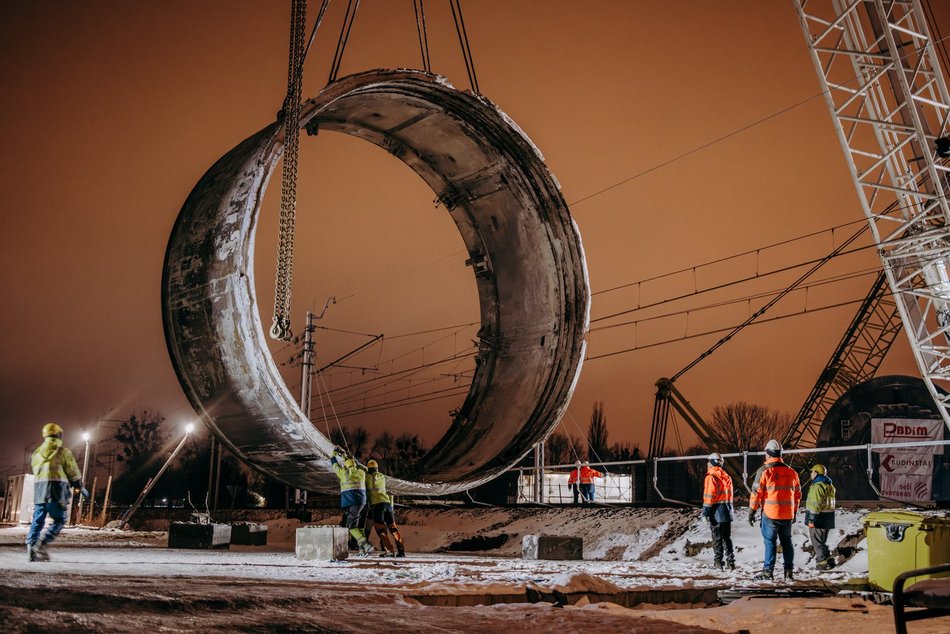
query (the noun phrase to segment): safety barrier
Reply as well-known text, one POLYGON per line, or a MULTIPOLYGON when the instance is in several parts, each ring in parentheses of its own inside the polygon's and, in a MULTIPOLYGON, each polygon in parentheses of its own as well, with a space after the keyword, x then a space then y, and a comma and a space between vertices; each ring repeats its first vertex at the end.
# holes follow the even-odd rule
MULTIPOLYGON (((678 498, 673 494, 667 495, 661 488, 660 465, 667 463, 681 463, 688 469, 687 463, 707 460, 708 454, 659 457, 647 460, 612 461, 591 463, 591 467, 604 471, 604 477, 595 479, 595 503, 624 504, 643 502, 658 502, 695 506, 692 502, 678 498), (647 490, 648 479, 652 491, 647 490)), ((575 467, 574 463, 563 464, 520 467, 511 469, 519 473, 516 498, 509 500, 514 503, 549 504, 574 504, 574 492, 568 485, 569 474, 575 467), (539 477, 542 482, 539 495, 534 480, 539 477)), ((905 504, 914 505, 913 500, 895 498, 884 495, 874 480, 876 474, 874 452, 904 451, 927 447, 935 448, 950 445, 950 440, 889 443, 791 449, 783 451, 784 460, 796 467, 794 457, 808 455, 829 455, 866 454, 864 473, 859 477, 873 494, 853 499, 867 499, 871 497, 905 504)), ((741 485, 747 495, 752 493, 749 470, 750 458, 765 457, 765 451, 721 453, 735 471, 741 459, 741 485)), ((836 475, 854 477, 853 464, 848 463, 849 473, 836 475)), ((694 499, 698 499, 701 491, 696 489, 694 499)), ((950 497, 950 490, 941 493, 950 497)), ((736 485, 736 493, 743 492, 736 485)), ((943 452, 934 450, 934 456, 943 452)), ((839 494, 839 499, 846 499, 839 494)))

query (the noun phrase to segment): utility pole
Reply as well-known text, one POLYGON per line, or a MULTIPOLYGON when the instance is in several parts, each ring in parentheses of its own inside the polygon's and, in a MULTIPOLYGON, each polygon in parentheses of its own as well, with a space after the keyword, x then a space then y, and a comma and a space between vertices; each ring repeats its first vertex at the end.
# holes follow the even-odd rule
MULTIPOLYGON (((312 387, 314 347, 313 334, 315 330, 314 321, 316 316, 308 310, 304 338, 302 361, 302 368, 300 406, 306 418, 310 419, 312 387)), ((298 508, 305 509, 307 502, 307 491, 295 488, 295 503, 298 508)))
POLYGON ((314 344, 313 335, 315 328, 314 323, 315 315, 308 310, 303 347, 301 385, 300 406, 307 418, 310 419, 310 410, 312 389, 313 361, 314 344))
POLYGON ((534 446, 534 459, 535 471, 534 486, 534 499, 536 503, 544 503, 544 471, 545 453, 544 442, 540 442, 534 446))
MULTIPOLYGON (((212 432, 210 441, 209 464, 209 473, 207 491, 205 501, 205 506, 209 507, 211 503, 211 497, 213 488, 214 476, 214 463, 216 442, 216 438, 212 432)), ((210 510, 208 507, 206 510, 210 510)))
MULTIPOLYGON (((81 486, 85 486, 87 472, 89 459, 89 442, 90 436, 88 432, 83 432, 82 437, 84 444, 84 455, 81 479, 81 486)), ((80 497, 77 510, 77 518, 72 522, 75 524, 82 520, 82 512, 84 500, 83 496, 81 494, 80 497)))

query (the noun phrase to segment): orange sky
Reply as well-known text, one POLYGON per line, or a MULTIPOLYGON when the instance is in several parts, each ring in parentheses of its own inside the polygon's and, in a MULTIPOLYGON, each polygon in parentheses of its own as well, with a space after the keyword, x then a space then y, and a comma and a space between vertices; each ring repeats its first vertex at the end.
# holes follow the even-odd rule
MULTIPOLYGON (((286 90, 289 2, 5 3, 0 10, 0 128, 6 147, 0 158, 4 186, 0 262, 2 360, 0 364, 0 468, 20 463, 43 423, 54 419, 65 425, 70 444, 99 417, 121 418, 138 409, 158 410, 174 423, 193 417, 167 358, 160 313, 161 265, 170 229, 189 190, 219 156, 273 120, 286 90)), ((470 0, 462 5, 481 91, 514 119, 543 152, 580 228, 591 274, 592 319, 687 292, 694 282, 691 274, 607 294, 609 289, 863 218, 791 2, 677 1, 470 0)), ((417 176, 382 150, 353 138, 327 133, 302 139, 294 296, 294 329, 300 331, 306 310, 335 297, 320 326, 388 337, 348 363, 372 371, 332 372, 325 377, 332 387, 418 365, 470 346, 471 327, 437 343, 440 334, 399 338, 395 335, 473 322, 478 316, 474 284, 455 228, 417 176)), ((677 384, 700 412, 741 399, 796 413, 856 310, 851 306, 755 326, 683 376, 677 384)), ((704 336, 586 362, 564 426, 580 435, 595 400, 604 400, 611 439, 647 443, 656 378, 676 373, 717 339, 704 336)), ((363 0, 343 61, 341 75, 371 68, 420 66, 411 2, 363 0)), ((737 323, 766 299, 749 304, 590 333, 590 357, 737 323)), ((431 447, 463 397, 457 395, 410 407, 386 407, 377 413, 343 417, 343 424, 421 433, 431 447)), ((823 255, 833 247, 827 233, 751 258, 697 271, 696 284, 709 286, 823 255)), ((447 2, 426 2, 432 67, 462 89, 468 86, 447 2)), ((256 276, 263 322, 270 326, 279 171, 271 182, 258 233, 256 276)), ((333 3, 306 66, 305 97, 324 85, 346 3, 333 3)), ((776 308, 779 314, 863 297, 872 279, 868 275, 850 283, 809 289, 776 308)), ((464 365, 422 375, 414 386, 390 384, 373 403, 425 397, 427 389, 446 389, 464 365)), ((793 273, 654 309, 661 314, 782 287, 795 277, 793 273)), ((325 363, 366 341, 365 337, 320 331, 317 362, 325 363)), ((881 371, 917 374, 903 335, 881 371)), ((874 268, 877 260, 867 253, 841 261, 826 275, 874 268)), ((950 6, 936 2, 943 33, 950 33, 950 6)), ((282 344, 272 347, 279 362, 289 356, 282 344)), ((835 233, 840 241, 858 224, 835 233)))

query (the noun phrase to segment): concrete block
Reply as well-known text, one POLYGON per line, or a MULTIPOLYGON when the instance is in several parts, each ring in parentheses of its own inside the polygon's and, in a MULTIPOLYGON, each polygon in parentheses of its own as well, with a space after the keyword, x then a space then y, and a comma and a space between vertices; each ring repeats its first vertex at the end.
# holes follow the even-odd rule
POLYGON ((346 528, 333 525, 305 526, 296 530, 296 558, 306 560, 321 560, 325 561, 346 559, 348 555, 348 541, 349 533, 346 528))
POLYGON ((543 535, 524 535, 523 540, 523 546, 522 555, 523 559, 554 560, 583 560, 583 541, 582 537, 543 535))
POLYGON ((267 544, 268 527, 263 524, 241 523, 231 524, 231 544, 240 545, 252 545, 254 546, 267 544))
POLYGON ((202 524, 186 522, 172 522, 169 527, 168 548, 208 549, 228 549, 230 545, 231 533, 231 526, 226 524, 202 524))

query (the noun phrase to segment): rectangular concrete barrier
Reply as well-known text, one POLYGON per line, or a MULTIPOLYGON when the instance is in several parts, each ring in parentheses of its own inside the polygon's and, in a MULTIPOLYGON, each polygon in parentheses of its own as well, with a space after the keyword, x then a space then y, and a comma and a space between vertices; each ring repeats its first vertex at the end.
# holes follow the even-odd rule
POLYGON ((333 525, 305 526, 296 530, 296 546, 295 551, 297 559, 310 560, 321 560, 325 561, 346 559, 348 555, 348 541, 349 533, 346 528, 333 525))
POLYGON ((168 548, 209 549, 228 549, 230 545, 231 533, 231 526, 226 524, 205 524, 186 522, 172 522, 169 527, 168 548))
POLYGON ((242 523, 231 524, 231 544, 238 545, 252 545, 254 546, 267 544, 268 527, 264 524, 242 523))
POLYGON ((583 560, 583 541, 582 537, 545 535, 525 535, 523 538, 522 559, 553 560, 583 560))

